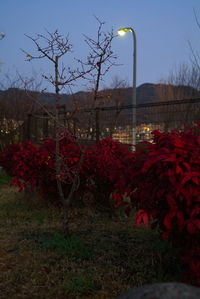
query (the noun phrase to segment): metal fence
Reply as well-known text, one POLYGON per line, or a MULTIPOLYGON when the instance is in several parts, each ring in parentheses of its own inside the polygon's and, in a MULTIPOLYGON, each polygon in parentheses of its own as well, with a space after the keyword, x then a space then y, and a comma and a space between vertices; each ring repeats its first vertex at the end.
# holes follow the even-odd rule
MULTIPOLYGON (((137 142, 144 140, 151 140, 151 131, 155 129, 159 129, 162 131, 168 131, 174 129, 183 129, 185 125, 191 126, 200 120, 200 98, 192 99, 171 101, 146 104, 139 104, 135 107, 131 105, 123 106, 102 107, 83 109, 74 109, 74 111, 67 111, 64 105, 60 106, 59 119, 61 130, 65 129, 69 131, 84 143, 94 143, 103 138, 110 137, 123 143, 131 144, 132 139, 133 107, 136 108, 136 138, 137 142)), ((55 120, 52 112, 52 117, 50 117, 48 113, 40 112, 28 115, 26 120, 18 130, 19 140, 30 140, 37 141, 41 138, 44 138, 50 136, 54 136, 55 132, 55 120)))
MULTIPOLYGON (((200 99, 193 99, 189 100, 181 100, 143 104, 138 104, 136 107, 136 138, 137 142, 144 140, 151 140, 151 131, 155 129, 159 129, 162 131, 168 131, 174 129, 183 129, 186 125, 191 126, 200 120, 200 99)), ((74 112, 73 117, 78 121, 76 122, 77 128, 77 133, 80 139, 85 139, 98 140, 105 137, 111 137, 124 143, 131 143, 132 139, 132 130, 133 110, 134 106, 130 105, 129 106, 107 107, 101 107, 94 109, 86 109, 74 112)))

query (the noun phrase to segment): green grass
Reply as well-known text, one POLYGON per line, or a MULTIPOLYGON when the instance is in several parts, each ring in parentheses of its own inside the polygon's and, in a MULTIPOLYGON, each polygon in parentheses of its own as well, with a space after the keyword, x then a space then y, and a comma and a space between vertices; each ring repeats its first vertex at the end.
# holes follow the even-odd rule
POLYGON ((66 292, 71 295, 77 296, 84 295, 88 296, 94 294, 95 290, 95 285, 93 281, 93 280, 82 274, 81 275, 79 274, 78 276, 72 277, 67 281, 63 283, 63 287, 66 292))
POLYGON ((79 259, 91 259, 93 255, 93 252, 91 246, 85 244, 80 238, 80 237, 73 235, 66 239, 61 233, 57 232, 55 233, 43 234, 33 233, 26 237, 35 241, 40 249, 41 248, 45 250, 50 250, 54 251, 59 254, 65 256, 72 258, 79 259))
POLYGON ((180 275, 179 266, 172 247, 165 241, 160 240, 158 231, 153 231, 144 227, 136 229, 134 225, 134 214, 129 218, 124 217, 122 213, 111 218, 88 207, 77 208, 73 207, 70 212, 70 228, 71 234, 69 238, 64 238, 61 232, 62 228, 61 222, 63 217, 62 210, 56 207, 42 202, 36 194, 30 194, 18 193, 16 189, 4 185, 0 189, 0 275, 1 298, 46 298, 50 299, 56 298, 60 299, 65 298, 114 298, 128 289, 150 283, 169 281, 180 281, 180 275))
POLYGON ((0 187, 5 185, 10 184, 11 180, 11 177, 9 175, 2 173, 4 174, 0 174, 0 187))

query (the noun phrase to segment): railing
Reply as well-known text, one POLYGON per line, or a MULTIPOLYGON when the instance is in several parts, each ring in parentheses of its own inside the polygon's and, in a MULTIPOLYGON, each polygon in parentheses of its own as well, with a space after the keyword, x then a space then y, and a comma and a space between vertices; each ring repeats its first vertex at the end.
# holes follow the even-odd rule
MULTIPOLYGON (((105 137, 111 137, 116 140, 129 144, 131 143, 132 129, 132 117, 133 107, 132 105, 103 107, 80 109, 74 109, 74 111, 67 111, 65 106, 63 104, 60 109, 59 118, 61 132, 64 128, 74 135, 81 141, 87 143, 93 143, 105 137)), ((146 104, 138 104, 136 107, 136 114, 137 126, 136 128, 137 142, 144 140, 151 140, 151 130, 158 129, 165 131, 176 129, 183 129, 185 125, 191 126, 200 120, 200 98, 194 99, 169 101, 146 104)), ((4 137, 0 135, 1 147, 4 148, 2 139, 8 140, 4 143, 6 144, 13 142, 13 138, 20 141, 25 140, 31 140, 35 141, 50 136, 54 136, 55 132, 55 120, 46 113, 39 112, 34 114, 29 114, 26 121, 18 128, 13 132, 4 137), (16 133, 18 137, 16 139, 16 133)))

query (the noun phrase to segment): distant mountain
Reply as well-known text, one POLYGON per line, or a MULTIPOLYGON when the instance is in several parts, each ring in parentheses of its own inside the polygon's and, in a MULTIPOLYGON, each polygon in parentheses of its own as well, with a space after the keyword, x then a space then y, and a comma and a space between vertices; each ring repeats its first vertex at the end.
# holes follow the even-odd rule
MULTIPOLYGON (((16 88, 10 88, 4 91, 0 90, 0 100, 3 99, 11 97, 18 98, 22 97, 23 98, 28 98, 28 95, 30 95, 30 97, 34 97, 38 99, 36 100, 39 100, 44 103, 54 103, 55 99, 55 94, 46 92, 44 93, 36 91, 26 91, 22 89, 16 88)), ((63 103, 64 103, 67 99, 69 95, 65 94, 61 94, 60 96, 62 104, 63 103)))
MULTIPOLYGON (((183 99, 200 97, 200 92, 197 90, 189 86, 176 86, 165 84, 159 84, 145 83, 137 87, 136 92, 136 98, 137 104, 148 104, 162 101, 179 100, 183 99)), ((133 89, 130 87, 126 88, 108 89, 100 91, 100 95, 99 102, 98 106, 111 106, 116 104, 121 105, 132 105, 132 95, 133 89)), ((73 99, 77 99, 78 103, 84 102, 88 103, 88 98, 92 95, 87 92, 81 92, 73 95, 73 99)), ((68 102, 72 101, 70 95, 67 100, 68 102)))
MULTIPOLYGON (((159 84, 145 83, 137 87, 136 92, 137 104, 145 104, 157 102, 162 101, 177 100, 189 98, 200 97, 200 92, 197 90, 189 86, 176 86, 165 84, 159 84)), ((132 104, 132 87, 127 88, 107 89, 99 91, 98 106, 127 105, 132 104)), ((65 104, 67 108, 73 107, 74 103, 78 103, 80 107, 86 107, 90 106, 92 96, 91 92, 80 91, 72 95, 66 94, 60 94, 60 100, 61 104, 65 104)), ((0 90, 0 101, 4 101, 10 99, 17 99, 20 103, 20 99, 23 99, 23 101, 28 98, 27 92, 21 89, 15 88, 10 88, 4 91, 0 90)), ((55 93, 42 93, 38 92, 28 91, 28 94, 32 97, 30 98, 35 98, 42 103, 51 104, 55 102, 55 93)))
MULTIPOLYGON (((136 96, 137 104, 148 104, 162 101, 179 100, 189 98, 200 97, 200 92, 197 90, 189 86, 176 86, 165 84, 159 84, 145 83, 137 87, 136 92, 136 96)), ((122 88, 124 89, 120 89, 120 91, 124 98, 124 104, 132 104, 132 88, 122 88)), ((116 93, 119 92, 119 89, 115 89, 117 90, 113 90, 114 94, 118 94, 116 93)))
POLYGON ((144 84, 143 84, 138 87, 137 86, 136 92, 137 104, 142 104, 151 103, 157 101, 158 101, 158 97, 156 89, 157 85, 156 84, 146 83, 144 84))

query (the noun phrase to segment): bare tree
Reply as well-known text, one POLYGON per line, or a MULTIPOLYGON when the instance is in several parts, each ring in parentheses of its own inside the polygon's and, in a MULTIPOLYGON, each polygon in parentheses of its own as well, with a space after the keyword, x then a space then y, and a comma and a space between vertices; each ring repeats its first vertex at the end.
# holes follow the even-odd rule
POLYGON ((35 101, 31 101, 29 98, 28 100, 25 90, 29 90, 34 96, 36 99, 36 95, 40 93, 39 92, 42 82, 33 77, 29 78, 22 76, 18 71, 15 77, 5 74, 1 82, 2 91, 0 100, 5 109, 4 110, 4 116, 7 120, 11 120, 16 122, 20 121, 21 122, 25 121, 27 114, 33 112, 35 108, 35 101))
POLYGON ((105 22, 101 21, 96 17, 95 17, 98 23, 98 27, 96 39, 84 35, 86 44, 90 47, 90 52, 88 56, 88 61, 93 71, 89 73, 90 77, 88 79, 91 85, 91 89, 93 93, 93 104, 95 105, 98 98, 98 94, 100 87, 101 82, 112 67, 117 65, 116 62, 117 56, 113 53, 112 48, 112 44, 113 40, 116 36, 112 28, 109 32, 105 32, 103 29, 105 22))
MULTIPOLYGON (((191 53, 191 59, 190 64, 181 64, 178 68, 171 71, 167 79, 160 81, 166 85, 164 87, 160 85, 160 91, 158 85, 158 94, 162 100, 166 100, 183 99, 190 98, 199 97, 200 85, 200 55, 199 51, 194 49, 191 42, 189 40, 189 46, 191 53)), ((198 28, 200 31, 200 24, 198 16, 196 11, 194 8, 194 17, 198 28)))
MULTIPOLYGON (((175 119, 179 117, 183 121, 181 123, 190 124, 191 120, 188 119, 193 115, 196 120, 196 115, 200 109, 192 104, 192 100, 200 97, 200 53, 194 49, 191 42, 189 40, 189 47, 191 52, 191 56, 190 63, 186 63, 182 64, 177 68, 171 71, 167 78, 160 81, 156 88, 157 97, 159 101, 186 100, 187 104, 177 105, 177 111, 175 111, 175 106, 171 106, 171 111, 165 111, 163 114, 163 120, 165 123, 165 128, 168 129, 169 123, 173 121, 175 125, 175 119)), ((200 23, 196 12, 194 9, 194 16, 198 29, 200 29, 200 23)), ((170 105, 165 107, 170 109, 170 105)), ((164 105, 162 109, 164 111, 164 105)))
POLYGON ((103 29, 105 22, 101 21, 96 17, 95 17, 98 23, 98 27, 97 34, 96 38, 92 38, 88 36, 84 35, 86 44, 89 46, 90 51, 88 57, 88 62, 92 70, 87 78, 90 84, 90 90, 91 94, 89 99, 90 103, 89 104, 92 109, 96 109, 95 116, 94 116, 92 111, 88 123, 88 132, 90 132, 91 128, 94 127, 94 121, 95 123, 95 132, 92 129, 91 135, 96 134, 96 142, 98 142, 100 136, 99 119, 99 114, 98 107, 102 101, 102 99, 110 99, 110 94, 106 95, 105 92, 100 92, 100 85, 106 75, 112 67, 117 65, 116 62, 117 56, 113 53, 112 48, 112 42, 115 36, 112 28, 109 32, 105 32, 103 29))
MULTIPOLYGON (((58 30, 56 30, 52 33, 47 31, 47 35, 38 34, 35 38, 28 36, 27 37, 32 40, 35 45, 39 55, 33 55, 28 52, 24 50, 23 51, 26 55, 28 61, 36 59, 41 59, 46 58, 53 64, 54 68, 54 75, 43 75, 44 78, 54 86, 55 92, 55 114, 54 118, 55 122, 55 167, 57 186, 60 199, 63 205, 64 214, 63 223, 64 235, 67 236, 69 235, 69 209, 74 192, 77 188, 79 183, 79 176, 80 168, 83 158, 84 153, 82 153, 80 160, 77 166, 77 169, 73 176, 72 181, 72 186, 70 191, 68 195, 64 194, 61 177, 61 173, 64 164, 62 158, 60 154, 60 133, 61 129, 59 119, 60 91, 64 87, 73 85, 76 80, 80 78, 84 78, 90 72, 93 67, 92 65, 85 69, 89 65, 86 63, 82 63, 79 59, 80 67, 73 71, 70 67, 66 68, 63 64, 60 63, 61 58, 72 51, 72 46, 69 40, 69 36, 64 37, 59 34, 58 30)), ((69 169, 66 169, 66 172, 70 173, 69 169)))
POLYGON ((200 70, 196 67, 194 65, 182 64, 176 69, 172 70, 166 79, 162 79, 156 88, 157 95, 159 100, 164 101, 176 100, 187 99, 193 98, 199 96, 200 84, 200 70))
POLYGON ((112 106, 116 106, 117 107, 121 105, 125 105, 128 104, 124 97, 124 90, 128 88, 129 87, 128 83, 126 79, 123 79, 116 75, 112 78, 112 79, 111 83, 109 87, 105 88, 105 90, 108 90, 110 94, 110 102, 112 106))
MULTIPOLYGON (((191 53, 191 61, 193 66, 200 72, 200 52, 197 50, 193 48, 191 41, 188 41, 189 46, 191 53)), ((199 18, 195 9, 193 9, 195 21, 196 21, 197 28, 200 30, 200 23, 199 18)))
POLYGON ((160 84, 156 85, 156 93, 158 101, 167 102, 172 102, 167 105, 162 105, 156 108, 156 117, 161 118, 164 125, 164 130, 179 128, 183 127, 185 125, 191 125, 192 114, 194 117, 192 118, 196 119, 196 108, 194 112, 194 105, 192 100, 200 97, 200 70, 194 65, 182 64, 175 70, 171 71, 167 79, 160 81, 160 84), (172 101, 177 101, 178 100, 177 104, 172 101))
POLYGON ((35 102, 28 98, 26 93, 24 90, 24 86, 29 89, 36 99, 38 92, 34 92, 39 88, 40 84, 35 78, 28 79, 24 77, 18 73, 14 77, 7 74, 3 74, 1 82, 0 103, 0 123, 1 131, 0 129, 1 141, 0 139, 1 150, 4 150, 8 144, 19 141, 20 142, 24 140, 25 134, 25 125, 27 117, 27 114, 32 113, 36 108, 35 102))

